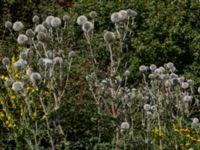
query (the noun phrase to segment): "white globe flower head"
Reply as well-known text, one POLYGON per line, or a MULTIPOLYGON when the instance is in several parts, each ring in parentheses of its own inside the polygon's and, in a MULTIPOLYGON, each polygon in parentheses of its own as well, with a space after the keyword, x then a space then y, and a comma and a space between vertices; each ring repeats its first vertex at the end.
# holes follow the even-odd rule
POLYGON ((33 70, 32 68, 27 68, 26 71, 26 75, 30 76, 32 74, 33 70))
POLYGON ((125 78, 126 77, 130 76, 130 71, 128 70, 127 69, 124 73, 125 78))
POLYGON ((39 23, 39 18, 36 14, 32 19, 32 22, 35 23, 39 23))
POLYGON ((34 38, 35 36, 35 32, 31 29, 27 29, 26 31, 26 35, 30 38, 34 38))
POLYGON ((28 37, 26 35, 22 34, 20 34, 17 39, 17 41, 19 45, 23 45, 27 44, 28 40, 28 37))
POLYGON ((111 21, 114 23, 119 23, 120 21, 120 16, 118 12, 113 12, 115 13, 112 13, 111 17, 111 21))
POLYGON ((170 80, 166 80, 164 84, 166 88, 167 87, 168 88, 172 86, 172 84, 170 80))
POLYGON ((189 83, 187 82, 183 82, 182 81, 181 86, 183 89, 188 89, 189 87, 189 83))
POLYGON ((186 102, 191 102, 193 98, 192 96, 187 95, 183 97, 183 101, 186 102))
POLYGON ((151 66, 149 67, 152 72, 156 70, 157 68, 158 67, 154 64, 151 64, 153 65, 149 65, 151 66))
POLYGON ((119 15, 120 21, 124 21, 128 19, 128 15, 126 10, 121 10, 120 12, 119 10, 119 15))
POLYGON ((58 64, 60 64, 58 65, 63 64, 63 59, 60 57, 55 57, 53 60, 54 65, 58 64))
POLYGON ((37 35, 37 37, 38 41, 42 42, 46 42, 48 38, 46 33, 42 32, 39 32, 37 35))
POLYGON ((124 122, 122 122, 121 127, 122 130, 126 130, 130 128, 130 126, 128 122, 126 121, 124 122))
POLYGON ((95 11, 91 11, 89 14, 90 17, 94 19, 95 18, 97 17, 97 12, 95 11))
POLYGON ((137 12, 131 9, 128 9, 127 12, 128 17, 136 18, 135 17, 137 16, 137 12))
POLYGON ((6 57, 5 56, 2 60, 3 65, 6 65, 4 66, 9 65, 10 65, 10 60, 6 57))
POLYGON ((43 61, 45 67, 47 68, 52 67, 53 63, 53 61, 52 60, 48 58, 44 58, 43 61))
POLYGON ((55 16, 48 16, 45 21, 48 25, 49 26, 51 26, 51 22, 54 17, 55 16))
POLYGON ((114 42, 116 38, 114 33, 109 31, 106 31, 104 34, 104 40, 108 43, 110 44, 114 42))
POLYGON ((28 58, 28 53, 25 51, 24 51, 20 53, 20 58, 23 60, 27 60, 28 58))
POLYGON ((70 18, 68 15, 64 15, 62 19, 63 19, 64 22, 68 22, 70 18))
POLYGON ((16 91, 17 92, 21 91, 21 89, 22 91, 24 87, 24 83, 20 81, 16 81, 18 82, 14 82, 12 85, 12 90, 16 91))
POLYGON ((14 68, 15 66, 16 70, 20 71, 25 69, 27 62, 21 59, 20 59, 14 63, 14 68))
POLYGON ((199 124, 199 119, 195 117, 196 118, 192 118, 192 122, 197 124, 198 122, 199 124))
POLYGON ((12 29, 12 22, 8 21, 6 21, 5 24, 5 28, 10 29, 12 29))
POLYGON ((77 24, 81 26, 87 21, 87 17, 83 15, 82 15, 78 17, 77 20, 77 24))
POLYGON ((151 109, 151 105, 147 104, 144 105, 144 110, 147 111, 149 111, 151 109))
POLYGON ((40 74, 36 72, 32 73, 31 73, 30 77, 30 81, 34 84, 35 84, 42 79, 42 78, 40 74))
POLYGON ((19 21, 18 21, 14 23, 13 26, 13 30, 16 31, 21 31, 24 27, 23 23, 19 21))
POLYGON ((82 26, 82 30, 85 32, 89 33, 90 32, 94 29, 94 27, 93 23, 89 22, 90 21, 86 21, 82 26))
POLYGON ((42 24, 40 24, 36 26, 35 29, 36 34, 37 33, 41 32, 45 32, 46 34, 47 30, 42 24))
POLYGON ((139 67, 139 71, 142 72, 146 72, 148 69, 148 67, 144 65, 142 65, 139 67))
POLYGON ((60 18, 58 17, 54 17, 51 21, 51 25, 53 28, 57 28, 61 26, 61 22, 62 23, 60 18))
POLYGON ((13 83, 13 80, 11 79, 7 79, 4 83, 5 86, 7 87, 11 87, 13 83))

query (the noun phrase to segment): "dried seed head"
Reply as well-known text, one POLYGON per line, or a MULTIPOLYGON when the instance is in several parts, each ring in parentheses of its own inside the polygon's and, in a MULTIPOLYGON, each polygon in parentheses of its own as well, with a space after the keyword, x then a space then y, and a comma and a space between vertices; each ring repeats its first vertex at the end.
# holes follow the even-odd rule
POLYGON ((27 44, 28 40, 28 37, 26 35, 22 34, 20 34, 17 39, 17 41, 19 45, 23 45, 27 44))
POLYGON ((19 21, 18 21, 14 23, 13 26, 13 30, 16 31, 21 31, 24 27, 23 23, 19 21))
POLYGON ((5 56, 2 60, 3 65, 6 65, 4 66, 9 65, 10 65, 10 60, 6 57, 5 56))
POLYGON ((82 15, 78 17, 77 20, 77 24, 79 25, 83 25, 87 20, 86 16, 82 15))
POLYGON ((130 72, 131 71, 127 70, 124 72, 124 76, 128 77, 129 75, 130 77, 130 72))
POLYGON ((21 52, 20 54, 20 58, 23 60, 27 60, 28 58, 28 53, 26 52, 21 52))
POLYGON ((5 28, 10 29, 12 29, 12 22, 8 21, 6 21, 5 24, 5 28))
POLYGON ((26 71, 26 75, 30 76, 32 74, 33 70, 32 68, 28 68, 26 71))
POLYGON ((23 83, 19 81, 15 82, 12 84, 12 89, 17 92, 22 90, 24 86, 24 83, 23 83))
POLYGON ((115 38, 115 34, 113 32, 107 31, 104 33, 104 40, 108 43, 110 44, 114 42, 115 38))
POLYGON ((51 26, 54 28, 60 27, 61 25, 61 19, 58 17, 54 17, 51 21, 51 26))
POLYGON ((33 23, 39 23, 39 18, 36 14, 32 19, 33 23))
POLYGON ((88 32, 87 33, 92 31, 94 28, 94 26, 91 22, 87 21, 82 25, 82 29, 84 32, 88 32))

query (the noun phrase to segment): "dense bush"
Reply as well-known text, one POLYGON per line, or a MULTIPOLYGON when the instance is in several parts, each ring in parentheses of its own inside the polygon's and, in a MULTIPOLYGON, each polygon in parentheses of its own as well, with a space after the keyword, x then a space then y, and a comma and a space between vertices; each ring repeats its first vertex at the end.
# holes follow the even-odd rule
POLYGON ((1 135, 5 135, 0 138, 0 149, 7 149, 11 148, 22 149, 94 149, 98 150, 105 149, 179 149, 200 148, 199 126, 199 95, 200 89, 196 89, 199 82, 199 14, 200 8, 198 0, 190 1, 141 1, 137 0, 123 1, 80 1, 74 2, 73 8, 64 13, 64 9, 57 5, 57 1, 44 5, 46 1, 35 2, 29 1, 8 1, 9 15, 5 18, 5 10, 1 28, 4 32, 0 45, 2 51, 3 59, 0 70, 1 75, 0 102, 1 135), (18 14, 14 15, 11 9, 26 5, 22 15, 18 14), (22 19, 25 27, 21 29, 15 22, 22 19), (9 20, 16 25, 10 26, 8 21, 4 28, 5 20, 9 20), (36 16, 32 18, 34 14, 39 15, 39 23, 36 16), (64 14, 69 14, 69 19, 67 15, 61 20, 64 14), (34 5, 29 8, 30 2, 34 5), (50 15, 59 16, 59 19, 50 15), (186 80, 190 77, 194 80, 186 80))

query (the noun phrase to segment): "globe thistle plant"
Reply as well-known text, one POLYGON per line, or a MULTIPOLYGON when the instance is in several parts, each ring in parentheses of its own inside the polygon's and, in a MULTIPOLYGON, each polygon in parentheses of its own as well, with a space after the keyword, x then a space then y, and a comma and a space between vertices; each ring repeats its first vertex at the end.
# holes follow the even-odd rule
POLYGON ((81 26, 87 21, 87 17, 83 15, 82 15, 78 17, 77 20, 77 24, 81 26))
POLYGON ((18 92, 22 90, 23 90, 24 86, 24 83, 20 81, 17 81, 13 83, 12 86, 12 90, 16 91, 14 92, 18 92))

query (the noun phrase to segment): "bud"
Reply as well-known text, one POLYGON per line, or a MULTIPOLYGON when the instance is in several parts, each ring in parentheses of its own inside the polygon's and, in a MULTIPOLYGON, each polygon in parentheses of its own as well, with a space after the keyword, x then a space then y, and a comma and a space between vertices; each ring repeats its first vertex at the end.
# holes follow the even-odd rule
POLYGON ((104 39, 107 43, 112 44, 110 43, 114 42, 115 38, 115 34, 112 32, 106 31, 104 34, 104 39))

